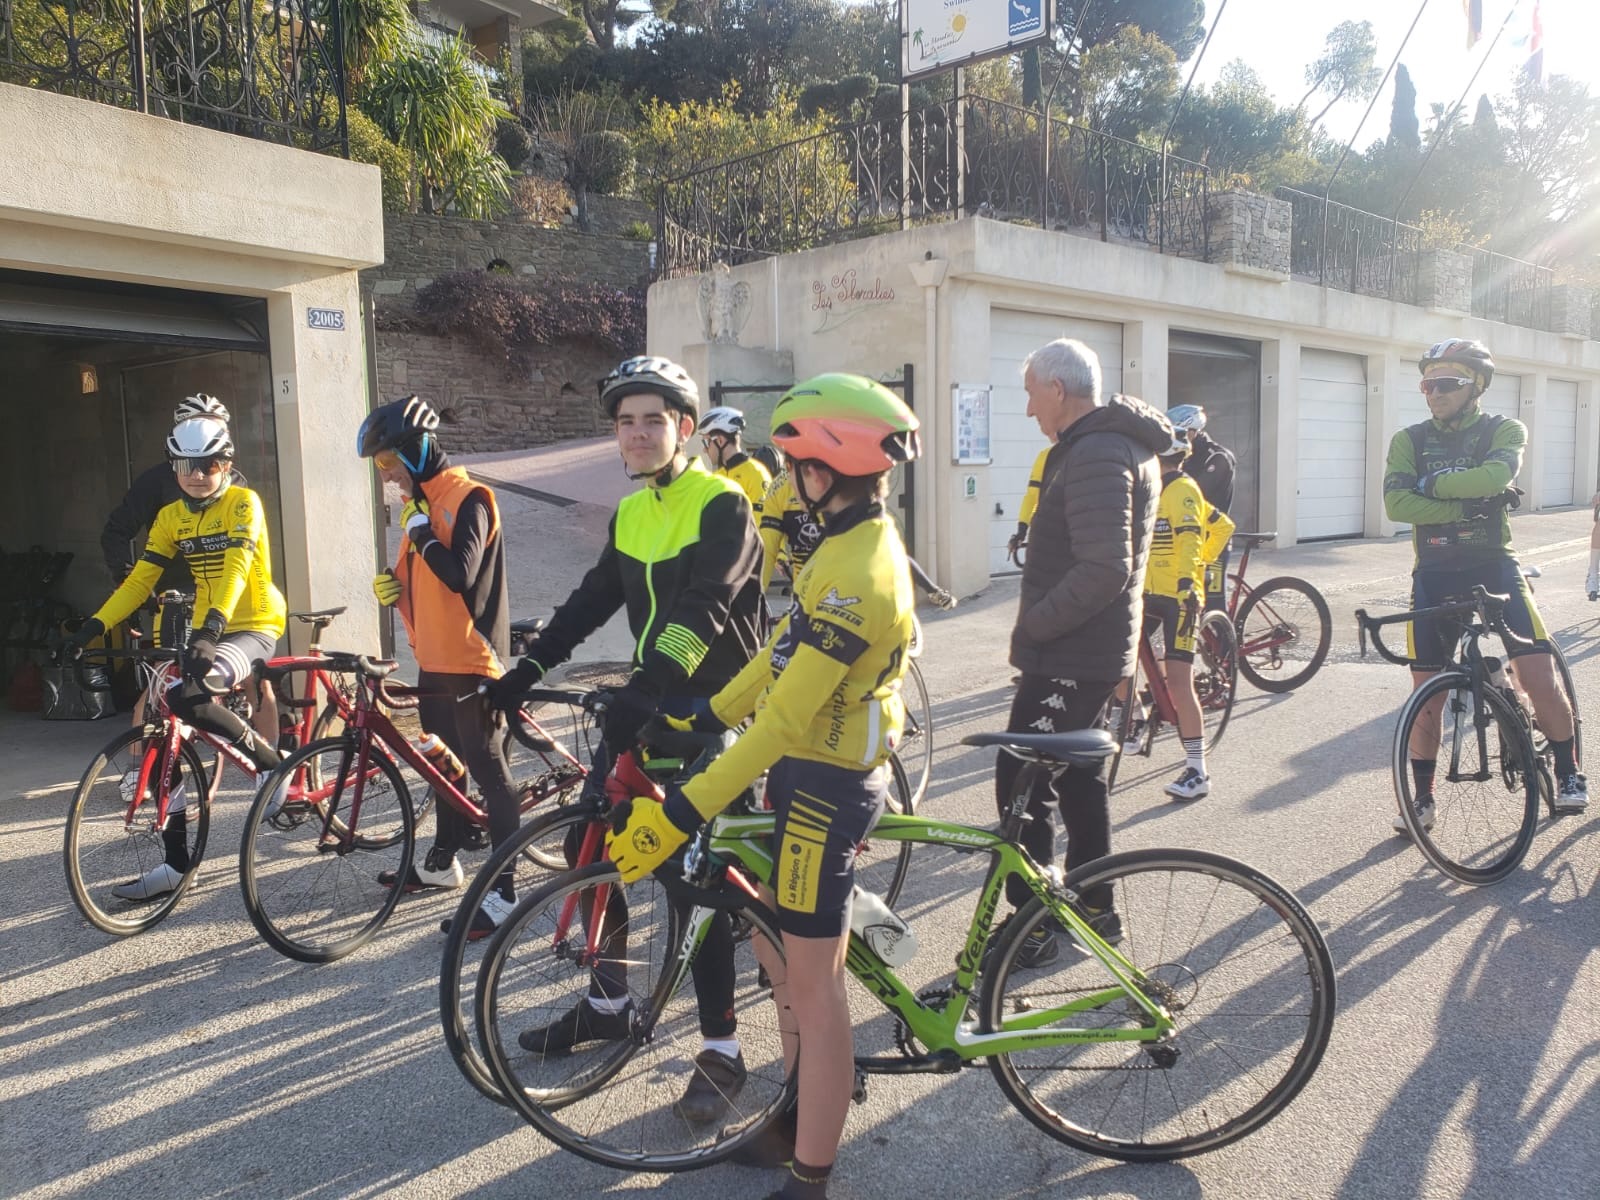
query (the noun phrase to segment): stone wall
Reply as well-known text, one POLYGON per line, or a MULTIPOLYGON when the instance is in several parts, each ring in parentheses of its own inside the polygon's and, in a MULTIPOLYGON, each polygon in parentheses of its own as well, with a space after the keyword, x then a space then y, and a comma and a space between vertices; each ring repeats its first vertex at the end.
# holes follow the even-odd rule
POLYGON ((1550 322, 1549 327, 1550 331, 1570 337, 1585 339, 1591 337, 1595 331, 1592 321, 1595 293, 1591 288, 1576 285, 1563 284, 1552 287, 1550 322))
POLYGON ((1292 206, 1286 201, 1237 189, 1211 195, 1209 203, 1211 261, 1233 271, 1287 281, 1290 273, 1290 245, 1292 206))
POLYGON ((501 451, 602 434, 610 428, 602 419, 595 386, 616 364, 616 354, 590 345, 573 345, 539 351, 531 370, 509 377, 504 364, 463 339, 408 332, 378 331, 376 349, 378 394, 385 399, 414 392, 453 412, 458 422, 444 430, 449 448, 463 452, 501 451))
MULTIPOLYGON (((605 283, 619 289, 645 285, 650 265, 647 243, 569 228, 547 229, 506 221, 485 222, 424 215, 390 215, 385 226, 386 262, 362 274, 363 289, 374 298, 380 326, 375 349, 377 394, 382 400, 414 392, 455 411, 461 422, 448 432, 450 446, 461 451, 504 450, 605 433, 595 395, 595 383, 616 365, 617 353, 579 342, 537 351, 530 371, 509 372, 503 360, 465 339, 382 329, 384 313, 408 310, 418 291, 441 275, 462 270, 482 270, 494 259, 504 260, 521 286, 536 290, 542 280, 556 278, 605 283)), ((636 218, 637 203, 598 197, 596 226, 621 226, 636 218)))
MULTIPOLYGON (((510 265, 513 275, 523 284, 535 287, 540 279, 561 277, 605 283, 621 289, 646 284, 650 266, 648 243, 606 234, 585 234, 571 228, 548 229, 511 221, 471 221, 457 218, 415 214, 385 217, 385 263, 361 273, 363 289, 373 294, 380 308, 398 296, 408 300, 439 275, 455 271, 484 269, 497 258, 510 265)), ((612 198, 597 198, 608 202, 595 210, 606 214, 603 223, 597 215, 596 224, 625 226, 633 217, 622 220, 612 198)))
POLYGON ((1445 249, 1428 249, 1413 255, 1398 256, 1396 269, 1403 274, 1409 270, 1414 271, 1417 291, 1414 303, 1432 312, 1464 316, 1470 312, 1472 300, 1472 260, 1470 256, 1445 249))

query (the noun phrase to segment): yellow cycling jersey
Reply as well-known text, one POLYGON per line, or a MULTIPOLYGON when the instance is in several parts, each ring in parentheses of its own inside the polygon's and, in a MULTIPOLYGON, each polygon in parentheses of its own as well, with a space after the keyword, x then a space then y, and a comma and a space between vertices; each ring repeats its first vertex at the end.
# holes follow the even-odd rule
POLYGON ((195 587, 194 623, 197 627, 206 623, 228 632, 257 631, 276 638, 282 635, 286 620, 286 601, 272 582, 270 544, 263 506, 257 493, 247 488, 230 484, 219 498, 198 513, 183 499, 161 508, 152 524, 144 553, 127 577, 94 616, 109 628, 128 618, 145 602, 167 566, 181 555, 193 575, 195 587))
POLYGON ((829 531, 796 580, 795 604, 762 651, 710 701, 714 714, 731 727, 754 712, 754 722, 730 749, 684 786, 684 795, 704 817, 714 815, 782 757, 795 757, 864 771, 883 764, 897 745, 904 726, 904 706, 900 691, 914 630, 914 594, 907 553, 898 530, 878 504, 858 506, 832 517, 829 531))
POLYGON ((1228 517, 1208 504, 1195 481, 1179 472, 1169 472, 1165 476, 1152 537, 1144 590, 1149 594, 1183 598, 1203 584, 1203 565, 1217 557, 1235 528, 1228 517))
POLYGON ((763 591, 769 587, 780 557, 784 560, 791 575, 798 575, 823 537, 822 527, 801 502, 795 491, 791 477, 786 471, 778 476, 762 500, 755 515, 763 551, 761 582, 763 591))
POLYGON ((753 511, 758 510, 772 482, 770 474, 762 463, 749 455, 741 455, 731 464, 717 470, 715 474, 726 477, 737 483, 747 496, 753 511))
POLYGON ((1045 465, 1051 446, 1046 446, 1037 456, 1031 469, 1027 487, 1018 512, 1018 523, 1022 525, 1031 525, 1042 489, 1045 465))

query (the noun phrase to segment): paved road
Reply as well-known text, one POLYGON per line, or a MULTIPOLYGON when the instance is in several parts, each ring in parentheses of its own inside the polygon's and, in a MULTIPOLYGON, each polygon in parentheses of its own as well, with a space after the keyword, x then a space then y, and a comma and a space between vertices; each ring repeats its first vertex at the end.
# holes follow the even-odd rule
MULTIPOLYGON (((1261 558, 1261 573, 1302 573, 1329 594, 1336 610, 1336 654, 1309 692, 1279 698, 1246 691, 1214 766, 1219 790, 1199 805, 1171 806, 1159 793, 1176 760, 1133 771, 1114 801, 1116 847, 1179 845, 1211 848, 1258 863, 1301 894, 1325 931, 1339 967, 1339 1024, 1321 1071, 1286 1114, 1241 1145, 1174 1165, 1120 1166, 1059 1147, 1006 1107, 987 1072, 874 1080, 868 1101, 851 1112, 834 1194, 852 1200, 923 1197, 1339 1198, 1594 1197, 1600 1165, 1600 1022, 1592 1005, 1600 990, 1600 842, 1595 815, 1542 827, 1525 868, 1496 888, 1474 891, 1445 882, 1387 828, 1394 804, 1384 765, 1405 673, 1354 656, 1351 609, 1403 601, 1410 551, 1398 542, 1307 547, 1261 558)), ((246 797, 232 792, 218 810, 203 883, 165 924, 141 938, 115 942, 82 923, 65 895, 58 854, 63 810, 79 767, 111 728, 29 724, 0 724, 9 782, 0 822, 0 1194, 39 1197, 408 1196, 745 1198, 772 1186, 760 1173, 729 1167, 678 1178, 626 1177, 564 1155, 458 1078, 438 1038, 434 987, 445 897, 407 900, 377 941, 343 963, 317 968, 284 961, 257 939, 241 907, 232 852, 246 797)), ((925 665, 936 702, 940 744, 930 811, 976 822, 991 820, 990 755, 957 745, 962 732, 1000 726, 1009 697, 1004 650, 1016 599, 1015 581, 997 581, 985 595, 929 622, 925 665)), ((1518 518, 1517 539, 1548 571, 1538 594, 1547 622, 1573 659, 1580 694, 1598 704, 1600 611, 1581 596, 1589 515, 1572 512, 1518 518)), ((901 904, 925 944, 908 977, 936 979, 966 915, 958 900, 978 866, 927 855, 901 904)), ((544 596, 568 587, 594 522, 572 524, 560 559, 545 556, 537 500, 510 526, 523 562, 548 564, 544 596)), ((889 1025, 880 1017, 858 1028, 861 1049, 884 1049, 889 1025)))

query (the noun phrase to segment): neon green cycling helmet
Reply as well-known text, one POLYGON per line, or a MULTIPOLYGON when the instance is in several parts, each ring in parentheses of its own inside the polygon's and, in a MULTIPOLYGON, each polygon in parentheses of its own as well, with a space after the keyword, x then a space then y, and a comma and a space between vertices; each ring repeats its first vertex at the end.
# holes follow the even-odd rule
POLYGON ((844 373, 821 374, 794 386, 781 398, 772 415, 772 442, 791 458, 800 461, 819 461, 840 476, 859 477, 874 475, 918 457, 920 420, 900 398, 882 384, 862 376, 844 373))

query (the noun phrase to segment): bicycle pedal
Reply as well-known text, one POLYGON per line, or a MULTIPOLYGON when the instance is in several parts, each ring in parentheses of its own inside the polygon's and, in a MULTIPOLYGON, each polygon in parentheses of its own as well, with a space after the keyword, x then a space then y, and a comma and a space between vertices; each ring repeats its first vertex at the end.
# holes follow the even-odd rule
POLYGON ((468 828, 462 839, 461 849, 467 851, 477 851, 489 848, 491 844, 491 837, 489 831, 486 827, 473 825, 468 828))
POLYGON ((864 1104, 868 1096, 868 1087, 866 1073, 858 1069, 855 1072, 855 1078, 851 1096, 852 1102, 857 1105, 864 1104))

